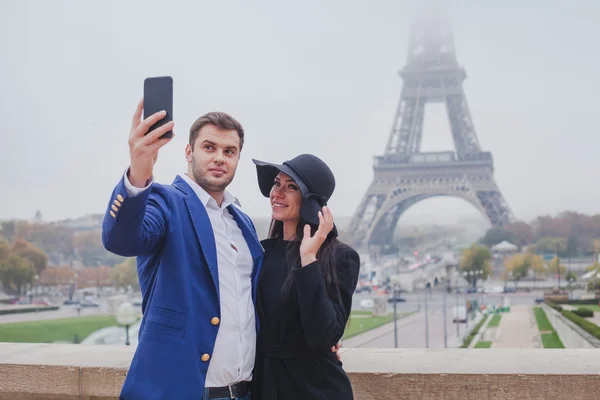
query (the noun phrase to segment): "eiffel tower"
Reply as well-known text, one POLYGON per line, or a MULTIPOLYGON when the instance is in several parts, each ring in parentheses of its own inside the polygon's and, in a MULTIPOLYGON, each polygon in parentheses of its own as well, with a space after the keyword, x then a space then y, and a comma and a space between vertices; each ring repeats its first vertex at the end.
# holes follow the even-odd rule
POLYGON ((449 20, 429 20, 415 22, 411 25, 407 63, 399 74, 403 80, 402 91, 389 138, 383 155, 374 157, 374 178, 351 220, 349 231, 352 237, 351 243, 359 250, 391 244, 394 232, 399 218, 409 207, 422 200, 438 196, 450 196, 465 199, 487 217, 493 226, 501 226, 513 221, 513 217, 494 179, 493 155, 481 149, 467 103, 463 85, 466 75, 464 68, 458 64, 449 20), (425 104, 436 103, 445 103, 455 151, 439 152, 421 152, 425 104))

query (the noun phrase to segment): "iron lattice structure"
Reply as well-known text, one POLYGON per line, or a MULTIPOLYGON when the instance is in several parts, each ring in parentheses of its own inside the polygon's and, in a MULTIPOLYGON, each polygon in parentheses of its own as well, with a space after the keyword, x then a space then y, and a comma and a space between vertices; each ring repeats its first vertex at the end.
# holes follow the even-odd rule
POLYGON ((494 179, 493 155, 481 149, 468 106, 463 86, 467 74, 457 61, 450 24, 441 20, 434 21, 414 22, 411 28, 407 65, 399 72, 404 82, 390 135, 383 155, 374 157, 374 178, 352 218, 349 229, 355 248, 390 245, 399 218, 411 205, 428 198, 438 196, 449 196, 461 198, 469 202, 488 218, 493 226, 501 226, 512 221, 513 217, 494 179), (421 152, 425 104, 436 103, 445 103, 455 151, 441 152, 421 152))

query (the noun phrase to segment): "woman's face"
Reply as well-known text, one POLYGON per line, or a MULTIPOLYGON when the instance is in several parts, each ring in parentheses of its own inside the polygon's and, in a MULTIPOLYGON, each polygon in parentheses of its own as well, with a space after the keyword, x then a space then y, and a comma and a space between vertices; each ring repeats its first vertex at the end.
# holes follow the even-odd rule
POLYGON ((285 174, 280 172, 275 178, 270 194, 270 199, 272 210, 272 219, 286 223, 298 223, 300 219, 300 209, 302 201, 302 195, 300 190, 292 178, 285 174))

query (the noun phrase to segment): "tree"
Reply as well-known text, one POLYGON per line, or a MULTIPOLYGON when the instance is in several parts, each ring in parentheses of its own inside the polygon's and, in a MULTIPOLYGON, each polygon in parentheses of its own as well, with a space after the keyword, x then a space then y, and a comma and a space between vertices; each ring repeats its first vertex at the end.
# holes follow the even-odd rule
POLYGON ((535 245, 535 251, 539 253, 551 253, 556 254, 558 250, 558 255, 563 255, 567 250, 567 240, 563 238, 557 237, 543 237, 538 240, 535 245))
POLYGON ((592 243, 595 256, 596 256, 595 258, 596 262, 598 258, 598 254, 600 254, 600 239, 594 239, 592 243))
POLYGON ((474 287, 475 287, 479 279, 485 280, 491 274, 491 268, 490 261, 492 257, 489 248, 483 245, 473 244, 470 248, 463 250, 462 259, 460 264, 460 268, 468 283, 474 287))
POLYGON ((493 227, 487 231, 483 238, 480 239, 480 243, 490 247, 502 242, 503 241, 507 241, 512 243, 516 243, 516 238, 514 234, 502 227, 493 227))
POLYGON ((599 269, 600 265, 597 261, 596 263, 592 264, 587 267, 586 268, 585 272, 590 272, 599 269))
POLYGON ((547 270, 548 274, 556 274, 558 270, 558 272, 561 276, 565 274, 567 270, 567 268, 561 263, 559 266, 559 259, 556 257, 554 257, 547 266, 547 270))
POLYGON ((0 260, 6 260, 9 256, 11 252, 11 250, 10 246, 8 242, 3 240, 0 240, 0 260))
POLYGON ((112 285, 112 280, 110 277, 110 273, 112 272, 112 268, 105 266, 100 266, 96 267, 88 267, 77 270, 77 280, 79 288, 92 287, 96 287, 100 288, 112 285))
POLYGON ((4 221, 0 223, 1 227, 1 233, 2 235, 9 243, 13 241, 16 231, 16 223, 13 221, 4 221))
POLYGON ((566 275, 564 279, 568 282, 569 286, 579 278, 577 276, 573 271, 569 270, 566 275))
POLYGON ((124 262, 119 264, 115 266, 111 272, 110 278, 114 282, 116 286, 124 288, 131 286, 135 290, 139 290, 139 284, 138 279, 136 259, 134 258, 127 258, 124 262))
POLYGON ((56 265, 60 265, 73 260, 75 255, 73 245, 73 231, 65 227, 49 224, 31 224, 24 222, 17 223, 16 237, 20 237, 42 249, 47 255, 51 264, 56 265))
POLYGON ((35 268, 37 274, 40 274, 47 266, 48 262, 48 258, 44 252, 38 247, 28 242, 23 239, 19 238, 14 242, 12 250, 13 253, 23 258, 28 260, 32 263, 35 268))
POLYGON ((101 233, 100 229, 95 231, 87 231, 76 234, 73 239, 73 245, 76 256, 85 266, 93 266, 108 265, 113 266, 125 260, 126 259, 107 251, 102 244, 101 233))
POLYGON ((515 241, 514 243, 520 247, 528 245, 533 242, 533 231, 530 225, 522 221, 519 221, 514 223, 510 224, 505 227, 505 230, 511 234, 515 241))
POLYGON ((41 273, 39 277, 38 284, 44 286, 57 286, 68 285, 74 281, 75 274, 75 270, 72 269, 66 266, 58 266, 44 269, 41 273))
POLYGON ((566 275, 565 278, 565 279, 567 282, 568 288, 571 292, 571 296, 572 296, 573 286, 572 288, 573 283, 577 281, 578 278, 576 274, 571 270, 569 270, 566 275))
POLYGON ((593 264, 592 264, 586 268, 586 272, 590 272, 594 270, 599 270, 600 272, 600 264, 598 261, 598 256, 600 253, 600 239, 594 239, 592 243, 594 255, 594 260, 593 264))
POLYGON ((530 253, 518 253, 505 260, 505 264, 507 275, 512 276, 516 288, 518 281, 528 276, 531 269, 538 271, 543 271, 544 267, 543 259, 538 255, 530 253))
POLYGON ((10 292, 14 294, 20 294, 24 285, 32 282, 36 271, 32 262, 15 254, 11 254, 8 258, 0 261, 0 281, 2 282, 4 290, 8 293, 10 292))

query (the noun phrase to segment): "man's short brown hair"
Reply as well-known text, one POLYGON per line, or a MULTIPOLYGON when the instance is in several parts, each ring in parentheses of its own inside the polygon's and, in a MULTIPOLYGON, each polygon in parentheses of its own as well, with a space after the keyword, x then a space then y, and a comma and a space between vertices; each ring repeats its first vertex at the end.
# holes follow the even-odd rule
POLYGON ((229 114, 222 112, 210 112, 198 118, 192 125, 190 129, 189 142, 193 150, 193 147, 199 132, 203 126, 210 124, 214 125, 218 128, 224 130, 234 130, 237 132, 240 139, 240 151, 242 150, 244 139, 244 131, 242 125, 229 114))

